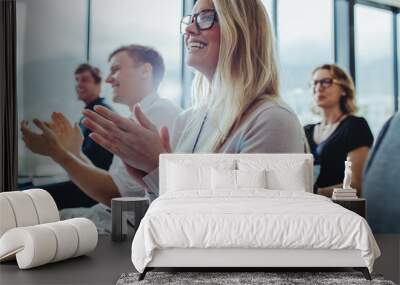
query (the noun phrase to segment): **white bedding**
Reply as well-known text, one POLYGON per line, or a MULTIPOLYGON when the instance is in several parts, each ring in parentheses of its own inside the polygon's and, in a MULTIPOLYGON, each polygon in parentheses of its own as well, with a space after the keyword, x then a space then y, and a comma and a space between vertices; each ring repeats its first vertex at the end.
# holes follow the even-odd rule
POLYGON ((152 258, 155 249, 175 248, 267 248, 280 249, 284 248, 295 249, 358 249, 371 273, 374 261, 381 254, 366 220, 354 213, 332 202, 326 197, 298 191, 284 191, 260 189, 243 189, 239 191, 221 191, 208 194, 194 190, 177 193, 172 192, 164 194, 153 202, 141 223, 134 238, 132 246, 132 261, 136 269, 141 273, 152 258))

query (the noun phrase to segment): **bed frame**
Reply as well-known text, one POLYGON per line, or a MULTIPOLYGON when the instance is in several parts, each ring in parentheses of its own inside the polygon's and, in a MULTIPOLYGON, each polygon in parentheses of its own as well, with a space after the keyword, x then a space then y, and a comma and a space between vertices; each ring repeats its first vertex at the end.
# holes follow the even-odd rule
MULTIPOLYGON (((222 268, 228 268, 237 271, 254 271, 254 269, 261 271, 273 268, 283 268, 288 269, 303 268, 317 269, 324 268, 328 269, 339 268, 352 268, 363 273, 364 277, 368 280, 372 280, 370 274, 365 262, 362 258, 360 250, 339 250, 317 249, 259 249, 221 248, 217 249, 213 248, 207 249, 181 248, 170 248, 168 249, 157 249, 154 253, 153 259, 139 276, 139 280, 143 280, 147 272, 155 269, 168 268, 183 268, 188 269, 201 268, 210 271, 222 268)), ((313 159, 312 154, 189 154, 162 154, 160 157, 160 194, 165 193, 165 188, 167 161, 187 159, 204 160, 211 161, 223 158, 223 159, 252 158, 304 160, 308 166, 306 176, 309 183, 307 191, 312 193, 313 159)))
POLYGON ((290 270, 290 268, 329 268, 348 267, 362 272, 367 281, 372 279, 359 250, 331 250, 309 249, 209 249, 194 249, 170 248, 172 249, 155 250, 153 259, 139 276, 139 280, 143 280, 147 272, 159 268, 202 268, 208 271, 219 268, 225 268, 234 269, 234 271, 251 271, 255 269, 262 271, 266 269, 277 268, 284 268, 290 270))

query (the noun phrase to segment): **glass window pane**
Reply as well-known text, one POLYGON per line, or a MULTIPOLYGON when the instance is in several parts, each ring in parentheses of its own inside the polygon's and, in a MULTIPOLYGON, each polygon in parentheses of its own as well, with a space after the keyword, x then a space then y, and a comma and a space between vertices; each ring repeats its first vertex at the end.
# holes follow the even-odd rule
MULTIPOLYGON (((103 73, 108 74, 108 57, 111 52, 120 46, 134 43, 151 46, 157 49, 163 57, 166 67, 166 74, 160 89, 160 96, 169 98, 179 104, 181 95, 181 53, 182 39, 179 29, 180 20, 182 16, 182 0, 154 0, 150 1, 136 0, 116 0, 111 2, 108 0, 97 0, 92 2, 91 40, 90 61, 101 69, 103 73)), ((111 88, 106 83, 103 87, 104 94, 111 94, 111 88)))
POLYGON ((398 109, 395 111, 399 111, 400 107, 400 14, 397 14, 397 67, 398 83, 397 103, 398 109))
POLYGON ((355 10, 355 23, 356 75, 357 101, 360 115, 366 118, 374 134, 377 135, 384 122, 393 114, 394 108, 393 99, 394 93, 393 86, 394 82, 393 67, 394 60, 393 51, 393 39, 392 12, 363 5, 356 5, 355 10))
POLYGON ((274 25, 273 16, 273 0, 262 0, 262 1, 266 8, 268 15, 269 15, 272 26, 274 25))
MULTIPOLYGON (((85 60, 86 48, 86 41, 87 5, 85 1, 77 0, 16 0, 17 31, 17 84, 18 122, 24 119, 30 121, 34 118, 49 120, 52 111, 62 111, 71 121, 77 121, 81 116, 80 112, 84 105, 76 99, 74 76, 74 70, 78 64, 85 60)), ((31 153, 26 149, 19 132, 18 149, 18 156, 19 176, 54 175, 64 173, 62 169, 49 158, 31 153)))
POLYGON ((334 62, 333 25, 333 0, 304 0, 300 1, 284 0, 278 0, 278 47, 281 75, 281 94, 298 115, 303 124, 312 122, 319 119, 310 111, 312 104, 312 98, 311 91, 308 87, 308 83, 311 78, 311 72, 317 65, 334 62))

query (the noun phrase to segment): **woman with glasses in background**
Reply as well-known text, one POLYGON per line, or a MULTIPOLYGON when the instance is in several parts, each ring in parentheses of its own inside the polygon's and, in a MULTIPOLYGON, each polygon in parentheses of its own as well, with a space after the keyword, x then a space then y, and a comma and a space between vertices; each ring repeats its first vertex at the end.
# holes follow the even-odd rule
POLYGON ((104 109, 98 109, 99 116, 92 112, 86 125, 94 131, 93 139, 123 159, 132 176, 142 181, 154 196, 158 196, 158 155, 166 152, 199 153, 304 153, 305 136, 297 117, 287 105, 280 99, 278 87, 278 75, 275 56, 273 36, 268 16, 264 6, 260 0, 198 0, 193 9, 193 14, 183 17, 180 25, 187 51, 187 64, 196 70, 192 91, 192 106, 178 117, 173 130, 162 129, 159 133, 145 117, 137 105, 134 111, 139 123, 124 119, 104 109))
POLYGON ((325 64, 314 69, 312 73, 312 80, 310 84, 312 89, 314 99, 319 113, 322 117, 322 121, 318 123, 305 126, 305 130, 306 136, 315 160, 314 163, 319 169, 319 175, 315 184, 315 191, 320 194, 331 197, 333 188, 342 186, 345 167, 344 162, 348 156, 352 163, 352 172, 351 187, 357 189, 357 194, 361 196, 362 173, 363 167, 368 155, 368 152, 373 143, 373 136, 366 120, 361 117, 353 116, 357 109, 355 102, 355 88, 352 78, 341 68, 334 64, 325 64))

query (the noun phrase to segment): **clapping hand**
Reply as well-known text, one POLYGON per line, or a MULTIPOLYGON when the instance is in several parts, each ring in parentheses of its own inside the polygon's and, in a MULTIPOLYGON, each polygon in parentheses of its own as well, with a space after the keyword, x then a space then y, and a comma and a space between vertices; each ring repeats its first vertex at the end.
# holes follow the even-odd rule
POLYGON ((83 137, 81 133, 80 128, 76 122, 73 126, 71 123, 62 113, 58 112, 53 112, 51 117, 53 121, 45 125, 54 131, 60 144, 62 144, 64 148, 73 154, 79 157, 80 155, 83 141, 83 137))
POLYGON ((137 179, 136 174, 139 178, 152 171, 158 167, 158 160, 161 153, 171 152, 168 129, 164 126, 160 131, 159 135, 157 129, 143 113, 137 104, 134 108, 134 112, 137 122, 123 117, 102 106, 97 106, 93 109, 97 112, 89 110, 84 110, 83 113, 86 117, 83 122, 85 126, 92 130, 90 137, 97 143, 121 158, 127 166, 128 172, 137 179))
POLYGON ((29 124, 25 119, 21 123, 21 131, 23 136, 22 138, 26 145, 28 149, 37 154, 53 157, 53 158, 57 156, 60 152, 64 150, 63 146, 59 142, 56 135, 53 130, 52 130, 42 121, 38 119, 34 119, 33 121, 36 126, 42 131, 42 135, 34 132, 29 129, 29 124))

